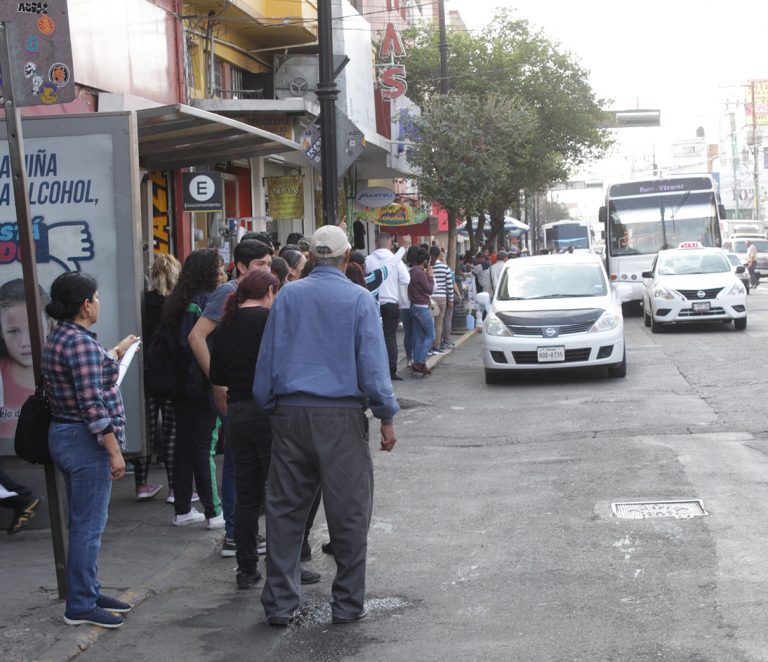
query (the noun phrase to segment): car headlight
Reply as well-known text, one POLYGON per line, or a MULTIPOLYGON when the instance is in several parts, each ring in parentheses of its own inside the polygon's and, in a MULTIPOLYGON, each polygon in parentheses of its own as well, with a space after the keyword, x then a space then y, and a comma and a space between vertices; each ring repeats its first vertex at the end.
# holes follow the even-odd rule
POLYGON ((591 333, 601 332, 611 330, 619 326, 622 321, 622 315, 618 311, 612 310, 606 310, 594 324, 590 330, 591 333))
POLYGON ((484 332, 491 336, 511 336, 512 334, 507 327, 497 316, 489 312, 484 323, 484 332))
POLYGON ((743 285, 739 282, 734 284, 728 293, 728 296, 736 296, 740 295, 745 294, 746 291, 743 285))
POLYGON ((653 294, 654 298, 670 300, 674 298, 673 294, 665 287, 658 286, 654 289, 653 294))

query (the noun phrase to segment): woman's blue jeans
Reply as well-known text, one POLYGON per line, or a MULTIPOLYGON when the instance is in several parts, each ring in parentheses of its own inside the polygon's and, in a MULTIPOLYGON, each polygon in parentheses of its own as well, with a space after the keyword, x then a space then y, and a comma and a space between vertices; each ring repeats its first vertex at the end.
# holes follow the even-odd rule
POLYGON ((49 448, 53 461, 64 476, 69 506, 69 544, 67 564, 68 590, 66 600, 66 614, 85 614, 95 608, 101 587, 97 579, 97 566, 102 534, 105 528, 112 486, 111 471, 108 452, 96 442, 96 438, 83 423, 62 423, 52 422, 49 431, 49 448))
POLYGON ((413 323, 413 343, 414 353, 413 357, 414 363, 425 364, 427 355, 435 339, 435 331, 434 322, 428 306, 423 307, 411 305, 411 315, 413 323))

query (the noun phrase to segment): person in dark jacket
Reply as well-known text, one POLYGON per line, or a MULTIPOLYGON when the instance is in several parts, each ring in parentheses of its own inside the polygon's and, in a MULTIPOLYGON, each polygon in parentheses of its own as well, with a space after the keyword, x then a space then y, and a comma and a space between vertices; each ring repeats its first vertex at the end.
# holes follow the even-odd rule
POLYGON ((224 528, 224 523, 215 480, 211 470, 210 457, 215 447, 217 415, 212 403, 208 378, 195 359, 189 346, 188 335, 202 313, 211 294, 217 287, 225 272, 223 260, 215 249, 200 249, 192 252, 185 261, 177 284, 163 308, 163 322, 178 339, 187 370, 184 392, 176 396, 173 401, 176 414, 177 436, 174 453, 174 526, 181 526, 206 520, 208 529, 224 528), (204 513, 191 506, 193 477, 204 513))
MULTIPOLYGON (((162 485, 148 483, 148 475, 152 452, 160 451, 158 440, 159 416, 162 420, 162 455, 169 486, 169 502, 173 503, 173 456, 176 433, 175 413, 171 400, 152 394, 152 383, 146 381, 145 407, 149 433, 146 451, 147 456, 133 458, 135 487, 137 500, 151 499, 162 489, 162 485)), ((145 299, 142 337, 144 346, 148 346, 160 323, 164 304, 178 280, 182 264, 171 254, 158 254, 150 269, 150 277, 151 289, 145 293, 145 299)))

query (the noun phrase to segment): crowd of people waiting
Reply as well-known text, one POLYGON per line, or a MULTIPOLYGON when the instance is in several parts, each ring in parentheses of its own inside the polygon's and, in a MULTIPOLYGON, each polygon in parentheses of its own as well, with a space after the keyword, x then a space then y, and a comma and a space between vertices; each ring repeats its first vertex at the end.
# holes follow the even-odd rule
MULTIPOLYGON (((166 502, 173 504, 175 527, 204 522, 207 529, 224 529, 221 555, 237 557, 236 588, 251 589, 262 579, 257 560, 265 553, 267 578, 261 600, 270 625, 287 625, 301 602, 300 585, 318 582, 321 576, 300 566, 313 555, 307 539, 322 498, 331 539, 322 548, 336 558, 332 610, 335 623, 350 623, 364 617, 366 537, 372 509, 372 466, 368 444, 367 410, 381 420, 381 450, 391 451, 396 441, 393 420, 398 408, 391 382, 399 380, 397 331, 402 323, 406 365, 415 375, 431 375, 426 358, 450 349, 454 305, 462 301, 462 288, 438 245, 411 246, 406 237, 397 248, 391 235, 381 232, 371 255, 352 250, 342 229, 324 225, 309 240, 295 235, 278 251, 267 234, 247 235, 235 246, 233 263, 227 266, 216 249, 195 249, 181 265, 172 255, 159 255, 152 264, 143 320, 144 362, 148 378, 160 350, 166 379, 145 378, 149 438, 145 455, 132 459, 137 500, 153 499, 163 487, 148 480, 152 453, 162 456, 169 487, 166 502), (224 446, 221 490, 217 483, 214 455, 224 446), (266 515, 266 538, 259 533, 259 516, 266 515)), ((64 475, 71 517, 65 623, 119 627, 132 605, 101 594, 96 567, 113 481, 125 475, 125 417, 117 379, 117 363, 138 337, 130 334, 109 351, 98 343, 91 327, 98 322, 100 303, 96 279, 84 273, 64 273, 53 282, 47 313, 56 322, 43 351, 43 377, 53 416, 48 442, 54 462, 64 475)), ((507 254, 500 250, 493 267, 482 253, 464 262, 459 277, 475 277, 479 291, 494 287, 507 254)), ((19 531, 40 504, 36 497, 4 475, 5 487, 15 489, 13 531, 19 531)))

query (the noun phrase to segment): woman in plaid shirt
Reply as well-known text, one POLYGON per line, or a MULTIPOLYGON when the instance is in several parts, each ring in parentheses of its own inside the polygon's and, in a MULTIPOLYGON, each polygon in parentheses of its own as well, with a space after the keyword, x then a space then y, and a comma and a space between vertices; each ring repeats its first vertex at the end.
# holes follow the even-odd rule
POLYGON ((91 624, 114 629, 122 624, 122 618, 114 612, 127 612, 132 605, 101 594, 97 576, 97 561, 111 493, 111 482, 125 476, 125 464, 123 459, 125 418, 122 397, 116 384, 119 359, 138 338, 130 334, 110 351, 101 346, 90 328, 98 321, 100 305, 96 279, 80 272, 69 272, 58 276, 51 286, 51 301, 46 307, 47 315, 59 321, 48 337, 43 351, 42 371, 51 411, 49 446, 54 463, 64 475, 69 505, 69 556, 67 562, 68 588, 64 621, 70 625, 91 624))

